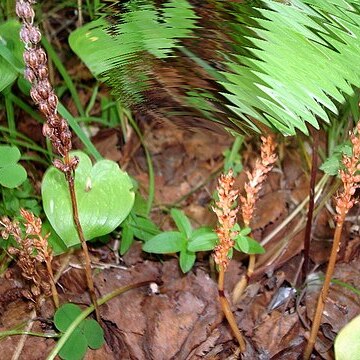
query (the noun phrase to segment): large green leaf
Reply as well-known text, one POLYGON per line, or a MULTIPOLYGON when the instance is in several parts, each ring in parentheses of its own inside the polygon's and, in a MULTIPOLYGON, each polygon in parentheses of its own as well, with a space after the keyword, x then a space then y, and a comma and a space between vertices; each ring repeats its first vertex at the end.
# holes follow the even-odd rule
POLYGON ((335 350, 335 356, 336 360, 356 360, 360 359, 360 316, 357 316, 348 323, 338 334, 335 340, 334 346, 335 350))
MULTIPOLYGON (((76 151, 71 154, 78 156, 80 160, 75 176, 75 187, 78 204, 79 216, 86 240, 101 236, 109 233, 115 229, 126 217, 129 213, 134 203, 134 193, 132 190, 132 183, 129 177, 125 172, 121 171, 119 167, 115 162, 108 160, 102 160, 98 162, 93 166, 89 157, 84 152, 76 151)), ((42 196, 45 213, 52 226, 60 237, 68 247, 76 244, 80 242, 75 227, 73 223, 71 202, 67 183, 63 174, 55 168, 51 167, 46 171, 42 184, 42 196)))
POLYGON ((23 70, 24 66, 22 54, 24 46, 21 42, 19 37, 19 33, 21 26, 16 20, 10 20, 0 25, 0 92, 5 88, 13 83, 16 79, 19 73, 23 70))

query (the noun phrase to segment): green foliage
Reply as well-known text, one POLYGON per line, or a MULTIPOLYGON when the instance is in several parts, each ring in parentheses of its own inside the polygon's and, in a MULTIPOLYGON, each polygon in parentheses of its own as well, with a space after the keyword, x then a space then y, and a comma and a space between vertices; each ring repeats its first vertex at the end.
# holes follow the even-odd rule
POLYGON ((352 154, 352 147, 349 141, 345 143, 335 147, 331 156, 325 160, 323 164, 319 168, 327 174, 333 176, 338 175, 338 173, 342 166, 341 160, 343 155, 351 156, 352 154))
POLYGON ((0 202, 0 215, 5 215, 11 218, 18 216, 21 208, 29 210, 37 216, 40 216, 41 208, 35 196, 33 187, 28 179, 24 183, 17 188, 14 189, 2 188, 1 191, 2 198, 0 202))
POLYGON ((0 25, 0 92, 10 85, 15 81, 20 71, 21 73, 24 67, 22 54, 24 48, 23 44, 19 40, 19 33, 21 26, 16 20, 10 20, 0 25))
POLYGON ((18 148, 14 146, 2 145, 0 147, 0 184, 5 187, 12 189, 17 187, 23 183, 27 179, 27 175, 26 171, 22 165, 18 164, 19 159, 20 161, 21 154, 18 148))
MULTIPOLYGON (((97 349, 101 347, 105 342, 103 329, 101 327, 94 319, 85 319, 78 325, 67 340, 65 344, 60 350, 59 355, 62 359, 69 360, 82 360, 88 348, 97 349)), ((63 333, 67 330, 72 323, 82 312, 80 308, 74 304, 68 303, 61 306, 56 312, 54 316, 54 322, 57 329, 63 333)))
POLYGON ((171 215, 179 231, 169 231, 160 233, 145 242, 142 249, 147 252, 159 254, 180 253, 179 262, 181 270, 185 273, 191 270, 195 262, 196 258, 195 252, 200 251, 212 250, 216 244, 217 240, 217 235, 211 228, 203 227, 193 230, 189 220, 183 212, 176 209, 171 209, 171 215))
POLYGON ((261 254, 265 253, 265 249, 255 240, 252 237, 246 236, 251 233, 251 228, 247 227, 246 228, 240 229, 240 227, 237 223, 234 227, 234 231, 238 231, 239 232, 235 239, 234 238, 235 242, 234 248, 240 252, 242 252, 248 254, 261 254))
POLYGON ((335 360, 358 360, 360 357, 360 315, 353 319, 343 328, 340 331, 335 339, 334 347, 335 349, 335 360))
POLYGON ((73 32, 68 39, 72 49, 86 64, 94 75, 108 82, 122 94, 121 101, 125 103, 138 103, 145 100, 140 93, 149 88, 148 79, 149 81, 148 69, 144 62, 144 56, 164 59, 170 56, 179 43, 179 39, 191 37, 191 31, 195 26, 196 15, 191 6, 186 0, 169 0, 160 9, 156 8, 152 1, 132 1, 124 4, 124 11, 117 19, 117 23, 111 26, 111 33, 117 36, 112 36, 106 31, 110 29, 110 24, 103 18, 89 23, 73 32))
POLYGON ((241 172, 243 168, 240 152, 239 152, 243 142, 244 138, 245 137, 237 135, 233 144, 231 148, 224 151, 223 156, 224 154, 224 172, 227 173, 231 168, 235 177, 241 172))
POLYGON ((160 233, 160 231, 156 225, 149 218, 138 215, 133 211, 132 211, 122 224, 122 232, 120 248, 120 253, 121 255, 125 254, 133 243, 135 238, 146 242, 156 235, 160 233))
MULTIPOLYGON (((307 122, 318 128, 318 118, 329 123, 329 112, 338 115, 338 108, 354 94, 354 87, 360 87, 358 39, 360 35, 360 10, 356 0, 290 0, 285 2, 263 0, 256 7, 237 2, 209 2, 208 12, 214 11, 217 20, 213 31, 228 34, 227 42, 223 37, 213 38, 219 42, 220 52, 214 51, 214 58, 204 60, 190 54, 186 47, 179 47, 181 54, 187 56, 211 75, 223 89, 214 94, 233 114, 226 119, 216 120, 216 107, 206 108, 203 103, 212 104, 208 92, 204 94, 189 86, 183 100, 186 105, 198 107, 202 99, 201 113, 211 121, 216 121, 240 131, 247 127, 260 131, 254 119, 287 135, 294 135, 297 129, 307 134, 307 122), (208 62, 220 62, 219 70, 210 66, 208 62)), ((133 104, 143 101, 140 93, 150 86, 152 59, 167 60, 168 55, 177 56, 172 50, 181 43, 179 39, 190 36, 196 38, 193 43, 199 44, 204 31, 195 32, 202 22, 208 23, 207 19, 199 19, 187 1, 169 1, 159 11, 152 0, 131 2, 123 13, 115 17, 115 24, 108 33, 109 25, 104 18, 76 31, 70 39, 71 46, 96 76, 100 76, 111 85, 117 95, 133 104), (182 21, 172 21, 168 13, 170 8, 182 21)))
MULTIPOLYGON (((212 251, 218 243, 218 236, 210 227, 201 227, 194 230, 191 225, 189 220, 183 212, 176 209, 171 209, 171 215, 179 231, 168 231, 160 233, 145 241, 143 247, 143 251, 159 254, 163 254, 180 253, 179 262, 181 270, 185 273, 191 269, 196 259, 196 252, 203 251, 212 251)), ((265 252, 264 248, 256 241, 247 235, 251 232, 250 228, 241 229, 237 223, 233 230, 239 232, 235 240, 235 249, 248 254, 261 254, 265 252)), ((232 258, 232 250, 228 257, 232 258)))
MULTIPOLYGON (((85 153, 79 151, 75 151, 71 154, 78 156, 80 160, 75 176, 75 189, 78 203, 79 217, 87 240, 107 234, 114 230, 127 217, 134 203, 134 193, 132 190, 133 185, 128 175, 120 169, 115 162, 108 160, 103 160, 99 161, 93 166, 90 159, 85 153)), ((80 243, 72 218, 72 209, 68 186, 63 173, 51 166, 44 175, 42 186, 42 195, 44 210, 52 226, 63 241, 68 247, 80 243)))

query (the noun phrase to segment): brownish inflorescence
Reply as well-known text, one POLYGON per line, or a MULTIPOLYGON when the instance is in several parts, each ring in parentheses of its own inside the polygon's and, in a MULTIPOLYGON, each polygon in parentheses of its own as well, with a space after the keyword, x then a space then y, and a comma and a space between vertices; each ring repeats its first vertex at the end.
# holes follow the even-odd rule
POLYGON ((238 233, 233 230, 236 220, 238 209, 236 205, 236 200, 238 196, 238 191, 233 189, 235 180, 233 176, 233 172, 231 169, 226 175, 222 174, 219 179, 217 188, 219 200, 216 203, 216 207, 213 207, 213 210, 217 216, 219 225, 216 230, 219 240, 218 244, 214 250, 214 258, 217 265, 222 266, 225 271, 229 261, 228 254, 230 250, 234 245, 234 239, 238 233))
POLYGON ((37 2, 34 0, 17 0, 16 5, 16 13, 23 23, 20 34, 21 40, 25 43, 24 59, 26 67, 24 76, 32 85, 30 93, 33 100, 47 120, 43 127, 43 135, 49 138, 54 148, 66 161, 55 160, 53 165, 65 173, 70 173, 76 168, 78 161, 77 157, 70 159, 68 155, 72 147, 71 136, 67 121, 57 114, 58 99, 49 81, 46 52, 38 45, 41 39, 41 34, 38 27, 34 25, 34 20, 35 14, 32 6, 37 2))
POLYGON ((277 156, 275 152, 276 144, 272 136, 265 137, 261 137, 262 144, 261 149, 261 158, 256 160, 255 166, 252 172, 246 172, 249 180, 244 186, 245 192, 245 196, 240 197, 241 204, 241 208, 243 219, 245 226, 249 226, 251 220, 255 209, 255 204, 258 197, 259 192, 266 178, 268 173, 273 169, 274 164, 277 160, 277 156))
POLYGON ((347 214, 349 210, 353 207, 357 200, 353 197, 357 188, 359 188, 360 179, 360 175, 355 173, 360 172, 360 121, 357 125, 357 135, 354 130, 354 132, 350 133, 350 138, 352 145, 352 156, 348 156, 344 155, 342 160, 344 168, 339 171, 340 175, 343 185, 343 191, 336 196, 336 204, 337 220, 341 220, 341 217, 347 214))
POLYGON ((52 291, 53 278, 52 269, 49 273, 48 263, 51 270, 52 253, 47 241, 49 234, 42 236, 42 223, 40 219, 36 217, 29 211, 22 209, 21 212, 25 229, 25 234, 24 234, 18 221, 14 220, 12 221, 6 217, 2 217, 0 221, 1 227, 1 237, 5 240, 12 236, 16 243, 16 247, 9 247, 8 252, 17 258, 17 264, 21 269, 23 277, 30 282, 30 290, 24 290, 23 295, 38 304, 41 295, 49 296, 52 291))

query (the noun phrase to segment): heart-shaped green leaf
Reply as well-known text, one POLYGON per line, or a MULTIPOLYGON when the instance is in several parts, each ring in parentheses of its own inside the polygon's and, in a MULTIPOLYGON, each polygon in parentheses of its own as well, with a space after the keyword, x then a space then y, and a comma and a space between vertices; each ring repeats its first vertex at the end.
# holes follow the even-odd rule
MULTIPOLYGON (((79 165, 75 172, 75 188, 77 199, 80 222, 83 228, 85 239, 88 240, 107 234, 114 230, 127 216, 131 210, 134 202, 134 194, 130 177, 124 172, 119 167, 115 162, 108 160, 102 160, 98 162, 93 166, 89 157, 84 153, 80 151, 75 151, 70 154, 77 156, 80 161, 79 165)), ((68 247, 72 246, 80 242, 73 222, 71 201, 68 186, 63 173, 58 170, 54 167, 50 167, 45 174, 42 183, 42 196, 45 213, 51 224, 54 229, 68 247)))
POLYGON ((26 180, 27 176, 26 169, 25 171, 24 167, 17 163, 22 155, 19 150, 16 146, 0 145, 0 184, 5 187, 12 189, 22 184, 26 180))

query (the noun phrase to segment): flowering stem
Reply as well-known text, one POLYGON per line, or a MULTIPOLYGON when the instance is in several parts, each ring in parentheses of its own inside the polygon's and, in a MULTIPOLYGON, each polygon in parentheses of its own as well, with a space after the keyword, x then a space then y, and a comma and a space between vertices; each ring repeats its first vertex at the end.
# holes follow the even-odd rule
POLYGON ((329 290, 332 276, 333 276, 338 250, 340 245, 341 235, 346 213, 342 212, 336 226, 331 252, 323 286, 319 296, 315 313, 309 338, 304 354, 303 359, 308 360, 310 357, 314 347, 319 329, 324 308, 326 299, 328 295, 329 290))
POLYGON ((223 312, 239 344, 240 352, 244 352, 246 348, 246 345, 243 337, 236 323, 235 318, 231 310, 230 305, 225 295, 224 290, 224 283, 225 271, 224 267, 220 265, 219 267, 218 286, 219 301, 223 312))
POLYGON ((55 307, 56 307, 57 310, 59 307, 59 298, 58 293, 56 287, 55 281, 52 268, 51 263, 48 258, 45 261, 46 266, 50 279, 50 283, 52 295, 55 307))
POLYGON ((89 290, 91 299, 95 309, 96 318, 99 323, 100 321, 100 315, 92 276, 91 267, 91 263, 88 249, 81 224, 79 219, 77 201, 75 190, 74 181, 74 173, 66 173, 66 180, 67 180, 70 193, 73 215, 73 219, 79 239, 80 239, 85 261, 85 271, 87 283, 89 290))

